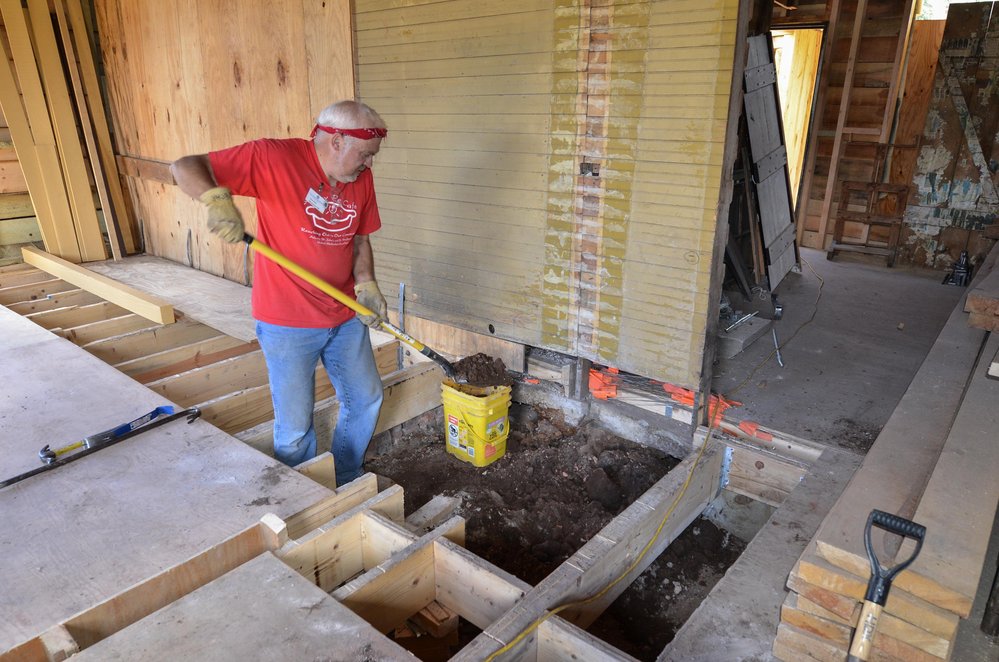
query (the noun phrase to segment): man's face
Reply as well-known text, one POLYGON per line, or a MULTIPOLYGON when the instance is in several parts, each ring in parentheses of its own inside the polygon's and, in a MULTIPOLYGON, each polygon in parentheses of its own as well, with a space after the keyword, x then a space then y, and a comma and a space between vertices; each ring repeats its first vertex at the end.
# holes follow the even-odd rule
POLYGON ((340 182, 347 183, 355 181, 365 169, 372 166, 373 157, 378 153, 382 139, 377 137, 368 140, 364 140, 342 135, 331 136, 330 145, 333 166, 330 175, 340 182))

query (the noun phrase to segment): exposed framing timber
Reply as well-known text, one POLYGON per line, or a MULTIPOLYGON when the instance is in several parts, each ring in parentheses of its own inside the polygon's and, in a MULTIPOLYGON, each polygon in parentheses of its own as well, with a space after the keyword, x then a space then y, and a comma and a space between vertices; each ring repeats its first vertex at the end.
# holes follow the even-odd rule
POLYGON ((68 328, 59 329, 54 327, 49 329, 57 333, 78 345, 84 345, 124 334, 133 331, 149 328, 157 323, 137 314, 127 313, 127 314, 112 318, 88 323, 68 328))
POLYGON ((823 200, 818 230, 819 250, 825 250, 826 235, 834 197, 837 187, 837 179, 844 139, 844 132, 848 116, 861 34, 867 7, 867 0, 857 0, 847 65, 839 109, 834 141, 823 200))
POLYGON ((38 65, 40 69, 56 140, 74 225, 83 261, 94 261, 106 259, 104 241, 96 211, 78 132, 66 83, 63 65, 52 24, 48 0, 27 0, 38 65))
POLYGON ((161 394, 168 399, 185 407, 191 407, 226 395, 234 391, 261 386, 268 384, 266 364, 260 349, 169 376, 147 384, 149 388, 161 394))
POLYGON ((42 298, 18 302, 5 306, 12 311, 25 316, 38 312, 73 306, 79 306, 102 302, 101 298, 94 294, 85 290, 75 288, 63 292, 50 294, 42 298))
POLYGON ((92 292, 109 301, 160 324, 171 324, 175 322, 173 306, 156 297, 147 294, 137 289, 73 264, 67 261, 33 247, 22 248, 22 254, 26 262, 78 287, 92 292))
POLYGON ((524 597, 517 608, 485 629, 483 633, 452 658, 452 662, 469 662, 483 659, 505 647, 514 656, 523 654, 536 640, 536 636, 521 636, 548 617, 548 611, 556 609, 567 620, 585 629, 687 527, 719 492, 724 448, 712 443, 701 452, 692 453, 524 597))
POLYGON ((53 134, 30 41, 30 35, 22 3, 16 0, 2 0, 0 10, 10 43, 13 65, 5 52, 0 68, 0 94, 3 110, 32 199, 45 247, 69 260, 80 261, 82 256, 73 225, 69 204, 62 182, 53 134))
POLYGON ((133 253, 138 250, 136 229, 128 216, 128 208, 118 170, 109 128, 110 124, 105 112, 102 94, 80 0, 61 0, 65 3, 76 44, 76 52, 80 66, 83 87, 88 102, 98 149, 102 170, 110 198, 110 211, 105 206, 105 219, 110 231, 113 224, 122 241, 125 253, 133 253))
POLYGON ((180 318, 175 324, 154 327, 87 344, 83 348, 107 363, 114 364, 147 356, 162 351, 217 336, 219 332, 212 328, 189 319, 180 318))
POLYGON ((49 329, 58 327, 67 328, 127 315, 128 311, 116 305, 106 301, 96 303, 71 306, 28 314, 25 317, 44 327, 49 329))
POLYGON ((0 274, 0 288, 4 288, 28 284, 51 279, 51 275, 41 270, 33 268, 29 269, 0 274))
POLYGON ((142 383, 149 383, 165 377, 212 364, 216 362, 258 350, 260 345, 256 342, 247 342, 222 334, 210 338, 194 342, 114 364, 115 368, 142 383))
POLYGON ((0 305, 10 306, 9 305, 43 299, 50 295, 76 289, 72 284, 57 278, 9 287, 0 288, 0 305))

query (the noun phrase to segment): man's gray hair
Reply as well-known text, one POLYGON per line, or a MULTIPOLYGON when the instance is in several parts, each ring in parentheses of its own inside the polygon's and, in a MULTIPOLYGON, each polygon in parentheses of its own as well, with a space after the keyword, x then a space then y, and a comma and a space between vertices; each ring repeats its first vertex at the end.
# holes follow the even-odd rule
POLYGON ((323 126, 348 129, 369 128, 386 128, 385 122, 375 110, 363 103, 351 100, 344 100, 333 103, 322 110, 316 119, 316 123, 323 126))

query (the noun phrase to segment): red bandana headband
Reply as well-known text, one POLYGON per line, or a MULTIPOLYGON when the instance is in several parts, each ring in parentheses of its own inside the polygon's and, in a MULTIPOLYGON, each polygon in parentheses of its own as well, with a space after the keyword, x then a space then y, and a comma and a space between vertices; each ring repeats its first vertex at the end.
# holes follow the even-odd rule
POLYGON ((320 125, 316 125, 310 134, 310 138, 315 137, 316 133, 320 130, 333 135, 340 134, 357 138, 363 140, 369 140, 376 137, 383 138, 387 136, 387 129, 383 128, 370 128, 348 129, 329 127, 320 125))

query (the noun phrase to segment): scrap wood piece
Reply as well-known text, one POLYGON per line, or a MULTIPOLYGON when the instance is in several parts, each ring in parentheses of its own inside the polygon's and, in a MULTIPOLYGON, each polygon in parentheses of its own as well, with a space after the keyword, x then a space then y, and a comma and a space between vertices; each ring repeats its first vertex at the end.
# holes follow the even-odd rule
POLYGON ((965 308, 966 312, 993 315, 999 313, 999 270, 994 269, 977 284, 968 290, 965 308))
POLYGON ((26 262, 47 272, 71 284, 100 296, 107 300, 159 324, 171 324, 176 321, 173 306, 156 297, 144 293, 132 287, 121 283, 33 247, 24 247, 21 253, 26 262))
POLYGON ((438 602, 434 600, 408 619, 433 637, 441 638, 453 633, 457 634, 459 615, 455 612, 445 607, 438 602))

